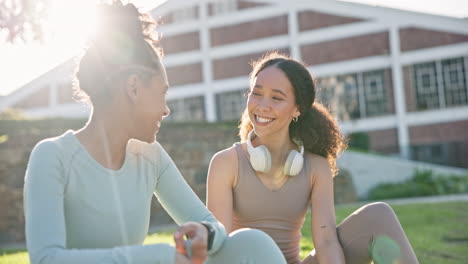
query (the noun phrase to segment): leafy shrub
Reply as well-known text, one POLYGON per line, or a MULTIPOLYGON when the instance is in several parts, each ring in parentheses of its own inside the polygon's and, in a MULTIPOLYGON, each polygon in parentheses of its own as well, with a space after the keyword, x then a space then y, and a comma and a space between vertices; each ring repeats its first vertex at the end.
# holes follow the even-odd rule
POLYGON ((349 137, 349 140, 348 145, 350 149, 362 151, 369 151, 370 141, 368 134, 363 132, 357 132, 355 133, 351 133, 349 137))
POLYGON ((377 200, 397 198, 423 196, 451 194, 464 193, 468 193, 468 175, 459 176, 455 175, 436 175, 430 170, 416 170, 411 178, 405 181, 397 183, 382 183, 372 188, 368 193, 368 199, 373 200, 377 200))

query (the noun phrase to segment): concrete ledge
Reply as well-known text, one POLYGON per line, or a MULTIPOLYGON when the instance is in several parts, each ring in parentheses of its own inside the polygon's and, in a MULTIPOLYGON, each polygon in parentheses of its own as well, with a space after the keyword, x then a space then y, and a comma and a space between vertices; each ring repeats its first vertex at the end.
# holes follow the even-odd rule
POLYGON ((432 170, 435 174, 448 175, 468 175, 468 169, 457 168, 432 164, 423 162, 413 161, 398 158, 358 152, 352 151, 347 151, 341 155, 337 162, 339 168, 347 169, 350 172, 353 179, 353 183, 358 196, 361 198, 365 198, 369 190, 376 185, 382 183, 395 183, 400 182, 412 177, 413 174, 416 169, 423 170, 432 170))

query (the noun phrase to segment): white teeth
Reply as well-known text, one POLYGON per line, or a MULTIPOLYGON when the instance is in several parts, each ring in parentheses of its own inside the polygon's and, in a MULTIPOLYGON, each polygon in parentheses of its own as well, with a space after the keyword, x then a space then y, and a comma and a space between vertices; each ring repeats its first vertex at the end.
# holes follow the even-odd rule
POLYGON ((256 120, 261 123, 268 123, 272 121, 273 121, 273 119, 265 118, 258 116, 256 116, 256 120))

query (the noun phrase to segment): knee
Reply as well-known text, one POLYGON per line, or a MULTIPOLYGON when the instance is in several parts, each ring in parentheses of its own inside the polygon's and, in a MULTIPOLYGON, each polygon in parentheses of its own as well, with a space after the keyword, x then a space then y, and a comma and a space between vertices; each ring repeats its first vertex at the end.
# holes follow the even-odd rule
POLYGON ((240 229, 233 232, 229 235, 231 240, 242 242, 252 242, 264 244, 265 243, 274 243, 273 239, 268 235, 262 231, 257 229, 243 228, 244 229, 240 229))
POLYGON ((359 209, 359 214, 368 216, 385 217, 394 216, 395 214, 391 206, 384 202, 376 202, 364 206, 359 209))
POLYGON ((375 202, 368 205, 367 206, 367 210, 376 212, 377 213, 382 213, 386 214, 390 213, 392 214, 394 213, 392 207, 388 204, 384 202, 375 202))
POLYGON ((232 232, 225 241, 221 250, 214 255, 212 255, 210 261, 207 263, 277 263, 286 264, 284 257, 280 250, 271 237, 270 237, 265 233, 259 230, 246 228, 232 232))

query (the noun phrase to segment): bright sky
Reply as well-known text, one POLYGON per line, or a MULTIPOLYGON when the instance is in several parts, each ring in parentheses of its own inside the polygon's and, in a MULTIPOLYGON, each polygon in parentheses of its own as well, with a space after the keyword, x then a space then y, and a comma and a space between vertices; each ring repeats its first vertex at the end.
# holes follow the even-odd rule
MULTIPOLYGON (((92 15, 89 13, 95 0, 54 0, 54 5, 49 26, 56 34, 49 39, 45 45, 36 44, 18 45, 13 45, 0 43, 0 95, 6 95, 64 61, 80 50, 83 37, 87 31, 92 30, 93 26, 92 15)), ((350 2, 358 2, 373 5, 377 5, 428 13, 457 17, 459 18, 468 17, 468 0, 353 0, 342 0, 350 2)), ((147 10, 166 0, 130 0, 137 6, 147 10)))

